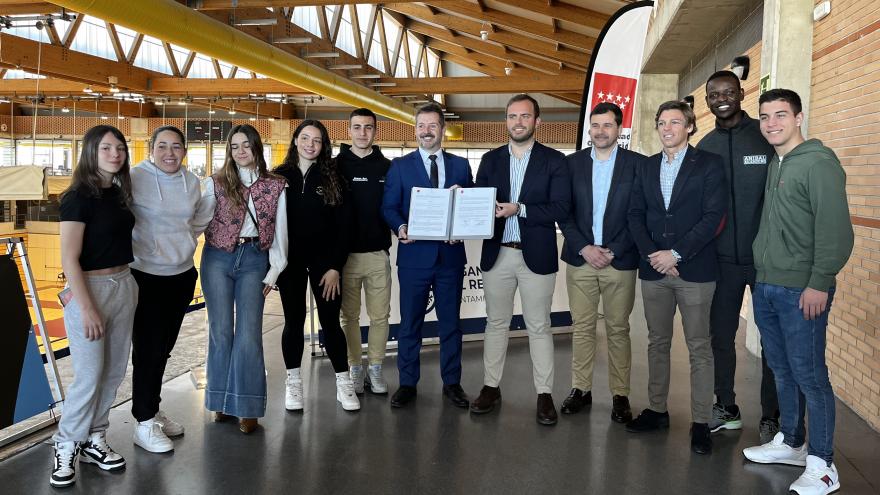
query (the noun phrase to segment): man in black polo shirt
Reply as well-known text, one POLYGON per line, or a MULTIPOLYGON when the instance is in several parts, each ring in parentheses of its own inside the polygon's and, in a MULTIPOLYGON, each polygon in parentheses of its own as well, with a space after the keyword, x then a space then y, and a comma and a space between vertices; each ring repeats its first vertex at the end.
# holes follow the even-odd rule
POLYGON ((355 219, 353 240, 343 274, 341 318, 347 341, 349 366, 356 393, 361 394, 365 388, 376 394, 387 394, 387 388, 382 369, 389 329, 391 289, 391 270, 388 251, 391 244, 391 233, 381 211, 385 178, 391 163, 373 143, 376 135, 376 115, 368 109, 360 108, 351 112, 349 132, 353 145, 343 145, 336 158, 341 171, 349 184, 355 219), (362 363, 360 316, 362 286, 364 291, 367 314, 370 320, 368 339, 368 353, 369 367, 366 374, 362 363))
MULTIPOLYGON (((697 148, 715 153, 723 158, 730 198, 726 222, 716 242, 720 273, 711 308, 710 327, 715 365, 714 391, 716 396, 710 428, 713 433, 725 429, 734 430, 743 428, 740 411, 735 401, 734 382, 736 363, 735 338, 739 323, 744 291, 747 285, 754 290, 756 273, 751 246, 759 228, 768 164, 775 153, 774 149, 761 134, 758 121, 749 117, 740 107, 745 94, 735 73, 726 70, 714 73, 706 82, 706 104, 716 119, 716 127, 699 142, 697 148)), ((773 374, 762 355, 763 373, 761 387, 762 418, 759 426, 761 443, 769 442, 779 429, 777 397, 773 374)))

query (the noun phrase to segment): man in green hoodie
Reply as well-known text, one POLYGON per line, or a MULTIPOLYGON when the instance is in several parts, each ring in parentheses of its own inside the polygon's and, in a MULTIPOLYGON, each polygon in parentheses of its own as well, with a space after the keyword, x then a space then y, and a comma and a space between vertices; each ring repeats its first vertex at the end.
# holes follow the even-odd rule
POLYGON ((854 237, 848 209, 845 173, 833 151, 816 139, 804 140, 800 128, 803 119, 800 96, 791 90, 773 89, 760 96, 760 129, 778 155, 770 162, 760 227, 752 248, 758 277, 753 299, 754 311, 766 358, 775 376, 780 410, 780 432, 768 444, 744 449, 744 456, 754 462, 805 466, 806 470, 789 488, 800 495, 823 495, 840 489, 838 474, 833 462, 833 434, 835 422, 835 399, 825 362, 826 328, 835 288, 835 276, 845 265, 852 251, 854 237), (809 444, 805 445, 805 408, 809 419, 809 444))

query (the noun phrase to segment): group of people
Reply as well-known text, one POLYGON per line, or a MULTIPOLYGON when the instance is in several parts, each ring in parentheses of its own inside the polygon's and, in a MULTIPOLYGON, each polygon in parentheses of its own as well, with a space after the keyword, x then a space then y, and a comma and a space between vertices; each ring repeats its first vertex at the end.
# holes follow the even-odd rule
POLYGON ((759 446, 743 451, 751 461, 807 466, 791 489, 803 494, 826 493, 840 486, 832 460, 834 399, 824 362, 825 330, 837 272, 844 266, 854 243, 845 193, 845 174, 833 152, 816 140, 804 140, 799 128, 803 115, 797 93, 774 89, 760 96, 760 122, 740 109, 744 95, 736 75, 722 70, 708 80, 706 101, 717 125, 695 148, 688 143, 697 126, 690 105, 674 100, 660 105, 654 121, 663 151, 650 158, 617 146, 623 111, 612 103, 599 103, 589 114, 590 147, 567 157, 535 140, 541 120, 538 101, 525 94, 513 96, 505 107, 509 143, 484 155, 474 180, 469 161, 443 149, 444 113, 436 103, 418 108, 414 119, 418 151, 389 161, 374 143, 378 119, 368 108, 350 113, 350 141, 334 158, 327 128, 318 120, 305 120, 295 129, 286 158, 270 172, 258 132, 251 125, 235 125, 228 135, 224 167, 202 182, 181 166, 186 153, 185 135, 173 126, 156 129, 150 141, 150 158, 130 170, 125 136, 111 126, 96 126, 83 137, 81 159, 61 203, 62 261, 73 296, 64 314, 75 375, 56 436, 52 486, 74 484, 77 459, 113 471, 126 463, 106 442, 109 410, 132 352, 134 443, 149 452, 168 452, 185 429, 159 409, 162 377, 198 277, 192 260, 200 234, 206 236, 200 271, 210 327, 205 405, 217 421, 236 421, 243 434, 255 431, 268 403, 261 327, 265 297, 277 287, 286 319, 280 345, 287 370, 284 403, 287 410, 303 410, 305 402, 301 367, 306 284, 312 287, 329 359, 336 377, 336 399, 345 411, 359 410, 359 393, 387 394, 384 366, 392 288, 389 248, 396 235, 400 315, 397 360, 399 383, 389 405, 406 408, 416 400, 424 319, 431 293, 437 317, 443 397, 474 414, 490 413, 499 403, 514 299, 518 290, 529 341, 538 423, 551 426, 559 421, 553 399, 554 351, 550 314, 558 267, 557 225, 565 238, 562 250, 573 327, 571 392, 561 405, 562 414, 574 414, 590 406, 600 300, 606 327, 613 420, 635 433, 666 428, 673 316, 679 310, 691 364, 691 450, 702 455, 712 452, 710 432, 743 427, 734 392, 735 340, 745 286, 750 286, 764 350, 759 446), (496 187, 495 236, 483 241, 481 260, 487 319, 483 350, 484 383, 472 401, 461 386, 462 335, 459 318, 466 255, 462 242, 413 240, 406 233, 413 187, 463 188, 496 187), (634 419, 629 401, 631 361, 630 324, 638 275, 648 330, 648 406, 634 419), (364 363, 360 319, 362 293, 370 322, 364 363), (810 442, 806 444, 804 410, 809 410, 810 442))

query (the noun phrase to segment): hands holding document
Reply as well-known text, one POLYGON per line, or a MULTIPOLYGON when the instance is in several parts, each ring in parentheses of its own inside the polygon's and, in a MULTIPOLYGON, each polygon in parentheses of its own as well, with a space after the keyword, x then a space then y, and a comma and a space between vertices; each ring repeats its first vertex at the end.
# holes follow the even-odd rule
POLYGON ((429 240, 458 241, 468 239, 480 239, 491 238, 494 232, 495 202, 495 188, 465 188, 455 187, 448 189, 424 188, 414 187, 412 192, 407 233, 407 240, 423 239, 429 240))

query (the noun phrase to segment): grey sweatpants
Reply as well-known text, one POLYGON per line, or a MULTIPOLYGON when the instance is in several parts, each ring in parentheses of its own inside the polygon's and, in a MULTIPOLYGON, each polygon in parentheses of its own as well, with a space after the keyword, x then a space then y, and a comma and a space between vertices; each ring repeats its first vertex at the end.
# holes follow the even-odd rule
POLYGON ((109 425, 109 412, 116 395, 117 389, 124 377, 129 359, 134 315, 137 302, 138 287, 130 271, 126 270, 112 275, 86 276, 86 283, 96 308, 104 320, 105 334, 101 339, 90 341, 84 337, 81 309, 75 297, 64 309, 64 319, 74 374, 74 381, 67 390, 58 430, 52 439, 56 442, 85 442, 91 433, 106 430, 109 425))

